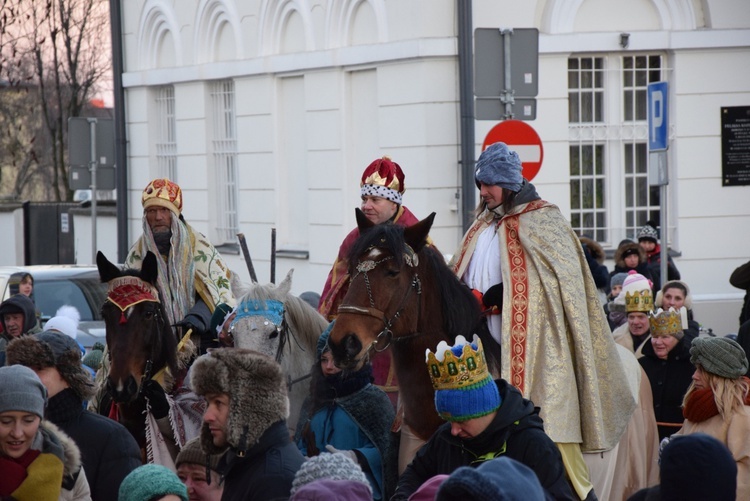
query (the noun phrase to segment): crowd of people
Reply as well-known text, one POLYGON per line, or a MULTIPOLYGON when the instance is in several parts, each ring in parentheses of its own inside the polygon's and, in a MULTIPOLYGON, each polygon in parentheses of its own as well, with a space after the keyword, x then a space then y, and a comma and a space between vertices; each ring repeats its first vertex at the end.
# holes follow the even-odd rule
MULTIPOLYGON (((169 179, 153 179, 142 193, 143 233, 129 253, 125 264, 138 268, 149 250, 156 255, 159 273, 155 286, 179 338, 188 331, 195 346, 194 362, 178 383, 198 397, 203 410, 198 436, 178 447, 170 462, 153 465, 128 430, 95 404, 107 369, 107 352, 103 345, 87 351, 76 342, 77 319, 65 308, 42 326, 33 303, 33 276, 16 276, 12 297, 0 303, 0 499, 29 500, 293 500, 634 499, 750 499, 750 369, 745 348, 750 347, 750 291, 740 317, 739 338, 700 336, 689 287, 669 257, 666 280, 661 284, 661 252, 658 227, 649 222, 614 251, 615 268, 609 273, 601 245, 588 237, 575 234, 557 207, 543 199, 523 175, 519 156, 502 142, 489 146, 476 161, 475 177, 480 197, 475 220, 448 266, 481 303, 485 325, 502 354, 499 374, 491 373, 480 337, 443 341, 426 353, 425 367, 433 384, 435 409, 445 423, 399 467, 399 430, 398 386, 389 349, 352 370, 342 370, 333 359, 328 339, 349 283, 349 251, 360 232, 356 228, 345 237, 315 307, 331 324, 320 338, 295 436, 288 433, 290 383, 277 361, 257 352, 234 347, 230 325, 236 313, 230 271, 215 248, 182 217, 182 189, 169 179)), ((373 223, 411 226, 419 221, 404 205, 405 174, 399 165, 385 156, 369 164, 361 178, 362 213, 373 223)), ((160 387, 148 412, 164 418, 176 401, 168 390, 160 387)), ((732 273, 731 285, 750 290, 750 262, 732 273)))

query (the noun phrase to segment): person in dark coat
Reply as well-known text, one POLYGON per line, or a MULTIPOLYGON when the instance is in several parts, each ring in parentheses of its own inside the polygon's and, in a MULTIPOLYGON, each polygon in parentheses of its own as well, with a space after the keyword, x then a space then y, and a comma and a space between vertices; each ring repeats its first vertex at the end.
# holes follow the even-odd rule
POLYGON ((747 322, 750 321, 750 260, 748 262, 736 268, 732 273, 729 279, 730 284, 735 287, 746 291, 739 319, 739 323, 740 327, 747 322))
POLYGON ((648 376, 653 396, 654 409, 660 441, 676 432, 682 427, 684 419, 682 408, 683 398, 691 382, 695 370, 690 360, 690 343, 693 339, 684 335, 683 325, 687 319, 686 309, 682 307, 679 312, 658 310, 655 315, 650 315, 650 325, 651 339, 644 344, 639 362, 648 376))
POLYGON ((646 253, 638 243, 632 242, 624 242, 616 249, 614 257, 615 265, 613 270, 610 274, 610 278, 617 273, 629 273, 632 269, 652 282, 652 290, 654 294, 660 289, 654 285, 654 278, 651 270, 648 265, 646 253))
POLYGON ((673 308, 678 311, 683 305, 687 310, 687 315, 688 323, 683 328, 686 337, 688 337, 687 344, 690 345, 693 339, 699 336, 700 332, 700 325, 694 318, 692 298, 689 287, 684 281, 676 280, 671 280, 664 284, 662 288, 656 295, 654 306, 666 310, 673 308))
POLYGON ((543 422, 532 402, 523 398, 520 392, 502 379, 493 380, 487 369, 481 342, 476 335, 470 345, 462 336, 458 336, 454 347, 449 347, 442 341, 438 346, 435 354, 428 352, 428 364, 435 391, 435 403, 439 414, 449 422, 441 426, 418 452, 401 476, 392 501, 406 500, 426 481, 438 474, 450 474, 462 466, 476 467, 486 461, 502 456, 514 459, 532 469, 547 494, 554 499, 577 500, 567 482, 560 452, 544 431, 543 422), (459 375, 466 379, 459 385, 459 375))
POLYGON ((13 340, 7 347, 7 365, 22 365, 33 369, 47 388, 49 399, 44 418, 56 425, 76 442, 80 450, 85 473, 90 487, 92 501, 106 501, 116 499, 121 482, 133 470, 141 465, 140 450, 135 440, 125 427, 113 420, 83 409, 83 402, 91 397, 95 391, 91 375, 82 365, 80 348, 75 340, 64 334, 54 331, 45 331, 35 335, 26 336, 13 340))
POLYGON ((198 358, 192 366, 191 385, 196 394, 206 398, 207 405, 200 434, 201 448, 207 454, 223 453, 217 468, 224 478, 223 501, 264 501, 289 498, 293 479, 304 459, 297 447, 291 442, 286 422, 289 412, 287 382, 280 365, 270 358, 255 351, 237 348, 218 348, 198 358))
POLYGON ((38 325, 34 303, 30 298, 22 294, 17 294, 0 303, 0 324, 2 327, 2 332, 0 332, 0 366, 5 365, 7 344, 14 339, 29 334, 40 332, 41 330, 38 325))
MULTIPOLYGON (((661 289, 661 248, 659 240, 659 232, 653 222, 647 222, 644 226, 640 228, 637 234, 639 244, 646 253, 646 262, 650 271, 654 285, 654 293, 661 289)), ((671 257, 667 253, 667 281, 679 280, 681 277, 679 272, 671 257)))

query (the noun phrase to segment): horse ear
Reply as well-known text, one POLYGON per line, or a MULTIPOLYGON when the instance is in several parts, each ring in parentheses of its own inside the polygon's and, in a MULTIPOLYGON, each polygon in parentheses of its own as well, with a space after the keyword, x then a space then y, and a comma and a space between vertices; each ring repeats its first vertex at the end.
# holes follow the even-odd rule
POLYGON ((157 280, 158 274, 158 268, 156 256, 149 250, 143 260, 140 274, 140 278, 151 284, 155 284, 157 280))
POLYGON ((99 271, 100 279, 103 283, 107 283, 112 279, 121 276, 121 270, 115 265, 110 262, 101 251, 98 251, 96 260, 98 271, 99 271))
POLYGON ((292 278, 294 270, 293 268, 289 270, 286 276, 282 282, 277 288, 280 293, 285 296, 290 293, 292 282, 292 278))
POLYGON ((360 234, 361 234, 366 230, 376 225, 367 218, 363 212, 359 208, 355 208, 355 213, 357 224, 360 234))
POLYGON ((404 229, 404 238, 406 242, 415 252, 419 252, 425 244, 431 227, 433 223, 436 213, 432 212, 429 216, 415 224, 404 229))

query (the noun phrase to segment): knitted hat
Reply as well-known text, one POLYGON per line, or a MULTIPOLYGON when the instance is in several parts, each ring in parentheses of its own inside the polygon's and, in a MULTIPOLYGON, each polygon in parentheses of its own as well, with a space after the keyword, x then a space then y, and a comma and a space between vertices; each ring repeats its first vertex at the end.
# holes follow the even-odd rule
POLYGON ((469 466, 464 466, 457 469, 442 483, 435 498, 436 501, 462 501, 470 499, 479 500, 512 501, 541 501, 545 499, 545 493, 535 472, 528 466, 506 456, 501 456, 497 458, 483 462, 476 468, 469 466))
POLYGON ((612 288, 616 286, 622 286, 626 277, 629 276, 625 273, 621 272, 620 273, 616 273, 611 277, 610 282, 610 288, 612 288))
POLYGON ((164 466, 156 464, 146 464, 134 469, 125 477, 120 485, 118 497, 118 501, 150 501, 171 494, 179 496, 182 501, 188 501, 187 488, 173 471, 164 466))
POLYGON ((316 353, 318 362, 321 358, 322 354, 326 351, 330 350, 328 343, 329 337, 335 323, 335 318, 322 333, 318 339, 316 353))
POLYGON ((487 147, 481 154, 477 162, 475 170, 475 181, 478 186, 480 182, 489 185, 497 185, 515 192, 518 192, 521 188, 523 183, 522 166, 521 161, 517 153, 509 149, 505 143, 501 142, 497 142, 487 147))
POLYGON ((167 208, 172 211, 175 215, 179 216, 182 212, 183 202, 181 188, 175 183, 165 178, 152 180, 142 193, 142 205, 144 209, 155 206, 167 208))
POLYGON ((80 348, 75 340, 60 332, 47 330, 38 334, 18 338, 9 343, 6 350, 7 364, 18 364, 35 369, 53 367, 57 369, 61 376, 75 393, 83 400, 89 399, 96 391, 90 374, 82 365, 80 348))
POLYGON ((657 230, 654 224, 649 222, 639 229, 637 234, 637 238, 639 242, 643 240, 649 240, 657 244, 659 243, 659 235, 657 230))
POLYGON ((647 313, 653 310, 653 295, 651 287, 651 282, 642 275, 632 270, 631 270, 623 282, 623 287, 618 297, 624 302, 626 312, 640 312, 647 313))
POLYGON ((430 478, 421 485, 413 494, 409 496, 408 501, 434 501, 438 490, 443 482, 450 476, 446 474, 439 474, 430 478))
POLYGON ((380 159, 374 160, 363 172, 360 185, 361 189, 361 196, 378 196, 389 200, 397 204, 402 204, 402 196, 405 191, 405 176, 399 165, 386 156, 380 159))
POLYGON ((715 438, 703 433, 694 433, 687 435, 674 435, 662 451, 660 463, 660 499, 667 501, 701 501, 709 499, 713 501, 727 501, 736 499, 737 477, 737 463, 725 445, 715 438))
POLYGON ((475 333, 471 344, 461 335, 456 337, 454 346, 450 347, 444 340, 439 343, 434 354, 426 349, 426 361, 435 392, 435 406, 440 416, 447 421, 460 422, 490 414, 499 408, 501 401, 498 389, 488 370, 481 341, 475 333))
POLYGON ((684 335, 684 329, 687 328, 687 311, 685 307, 681 307, 678 311, 671 307, 666 311, 660 308, 655 312, 649 312, 650 332, 653 337, 657 337, 670 335, 678 339, 682 339, 684 335))
POLYGON ((367 478, 359 465, 343 454, 337 453, 323 453, 305 461, 295 475, 292 485, 290 494, 294 496, 297 491, 302 487, 312 482, 323 479, 332 480, 349 480, 359 482, 366 485, 371 500, 372 492, 371 487, 367 478))
POLYGON ((175 461, 175 467, 179 467, 183 463, 190 463, 204 466, 208 463, 209 468, 212 470, 217 471, 218 463, 221 455, 210 455, 205 453, 202 449, 200 443, 200 437, 195 437, 186 443, 182 448, 178 454, 175 461))
POLYGON ((210 324, 208 332, 212 334, 220 331, 225 321, 227 316, 233 311, 232 307, 225 303, 222 303, 217 305, 214 311, 210 320, 210 324))
POLYGON ((333 480, 324 478, 306 484, 301 487, 290 497, 290 501, 371 501, 373 498, 372 493, 369 487, 358 481, 346 480, 333 480))
POLYGON ((663 301, 664 292, 670 289, 675 288, 684 289, 685 295, 684 303, 684 307, 691 311, 692 307, 692 297, 690 290, 688 286, 685 282, 678 280, 670 280, 663 285, 660 291, 658 291, 655 299, 654 303, 656 307, 662 307, 663 301))
POLYGON ((690 361, 695 365, 700 365, 705 371, 718 376, 730 379, 736 379, 746 374, 748 370, 748 359, 743 349, 736 341, 723 337, 698 337, 693 340, 690 350, 690 361))
POLYGON ((631 255, 638 255, 640 254, 639 250, 633 247, 631 247, 623 250, 621 255, 622 259, 624 259, 631 255))
POLYGON ((29 368, 21 365, 9 365, 0 367, 0 403, 0 413, 11 411, 19 411, 32 413, 43 419, 47 400, 47 390, 35 372, 29 368))
MULTIPOLYGON (((239 451, 247 451, 272 424, 285 419, 289 416, 289 400, 287 394, 287 383, 280 365, 271 358, 251 350, 236 348, 217 348, 198 358, 192 365, 191 386, 197 395, 202 396, 209 394, 225 394, 230 396, 229 413, 227 424, 227 443, 239 451)), ((226 450, 215 446, 207 423, 203 423, 201 431, 201 446, 206 453, 217 454, 226 450)))
POLYGON ((93 349, 82 358, 82 364, 97 372, 101 366, 102 361, 103 357, 103 350, 93 349))
POLYGON ((80 313, 76 307, 69 305, 64 305, 59 308, 54 316, 47 321, 44 326, 44 330, 55 330, 65 334, 73 339, 77 339, 78 328, 80 321, 80 313))

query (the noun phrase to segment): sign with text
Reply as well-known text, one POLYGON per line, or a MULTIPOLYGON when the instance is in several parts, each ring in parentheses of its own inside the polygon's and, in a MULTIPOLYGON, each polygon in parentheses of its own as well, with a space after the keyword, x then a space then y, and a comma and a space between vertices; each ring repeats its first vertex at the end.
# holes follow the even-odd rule
POLYGON ((750 106, 738 106, 734 107, 721 107, 721 138, 722 160, 722 186, 735 186, 750 185, 750 106))

